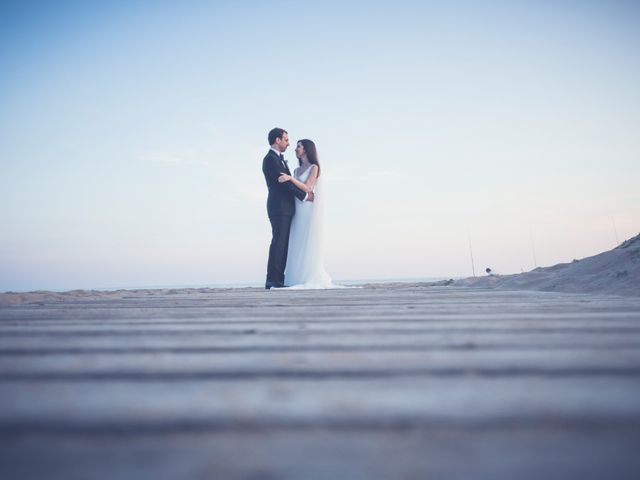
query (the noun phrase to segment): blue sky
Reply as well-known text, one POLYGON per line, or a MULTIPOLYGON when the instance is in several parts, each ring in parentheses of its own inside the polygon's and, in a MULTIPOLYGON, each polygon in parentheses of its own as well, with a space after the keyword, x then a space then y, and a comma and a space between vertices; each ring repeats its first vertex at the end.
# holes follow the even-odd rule
POLYGON ((231 282, 258 283, 263 280, 270 232, 265 208, 266 190, 260 169, 270 127, 286 127, 293 139, 310 138, 318 144, 326 193, 326 265, 335 279, 470 275, 469 240, 473 246, 477 270, 488 266, 505 273, 532 269, 534 246, 537 265, 547 265, 597 253, 640 231, 640 56, 640 8, 633 2, 378 2, 114 2, 4 3, 0 10, 0 152, 0 222, 0 290, 57 289, 153 285, 192 285, 231 282))

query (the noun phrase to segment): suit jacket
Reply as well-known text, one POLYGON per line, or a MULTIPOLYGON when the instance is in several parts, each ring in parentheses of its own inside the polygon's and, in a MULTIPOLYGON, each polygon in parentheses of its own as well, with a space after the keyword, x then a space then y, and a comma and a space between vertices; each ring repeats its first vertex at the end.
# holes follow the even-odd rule
POLYGON ((262 169, 268 189, 267 209, 269 217, 281 215, 293 216, 295 212, 295 196, 302 201, 306 197, 306 192, 297 187, 290 181, 282 183, 278 183, 278 177, 284 173, 291 175, 287 166, 271 148, 263 160, 262 169))

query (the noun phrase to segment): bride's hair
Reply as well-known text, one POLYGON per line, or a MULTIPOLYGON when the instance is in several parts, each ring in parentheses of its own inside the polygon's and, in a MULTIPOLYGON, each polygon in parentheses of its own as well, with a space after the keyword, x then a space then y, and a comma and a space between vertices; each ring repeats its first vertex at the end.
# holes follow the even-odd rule
MULTIPOLYGON (((319 178, 321 168, 318 159, 317 150, 314 142, 308 139, 298 140, 298 143, 302 144, 306 154, 308 160, 310 164, 317 165, 318 169, 318 176, 319 178)), ((299 160, 299 164, 301 165, 301 160, 299 160)))

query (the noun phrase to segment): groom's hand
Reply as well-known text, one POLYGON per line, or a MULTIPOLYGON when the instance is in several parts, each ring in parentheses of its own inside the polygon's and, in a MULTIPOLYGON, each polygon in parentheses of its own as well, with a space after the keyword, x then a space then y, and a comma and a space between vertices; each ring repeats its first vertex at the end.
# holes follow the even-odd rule
POLYGON ((315 194, 312 192, 308 192, 308 195, 306 201, 313 202, 315 198, 315 194))

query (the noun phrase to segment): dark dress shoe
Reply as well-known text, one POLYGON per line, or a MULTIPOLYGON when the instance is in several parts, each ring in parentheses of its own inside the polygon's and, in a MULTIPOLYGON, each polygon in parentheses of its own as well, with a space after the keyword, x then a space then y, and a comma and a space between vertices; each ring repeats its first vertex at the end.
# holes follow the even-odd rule
POLYGON ((265 289, 278 288, 283 288, 284 286, 284 284, 280 282, 273 282, 267 281, 265 284, 265 289))

